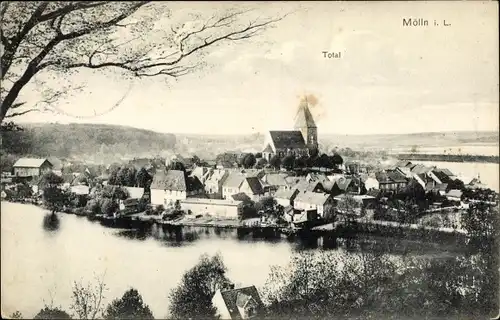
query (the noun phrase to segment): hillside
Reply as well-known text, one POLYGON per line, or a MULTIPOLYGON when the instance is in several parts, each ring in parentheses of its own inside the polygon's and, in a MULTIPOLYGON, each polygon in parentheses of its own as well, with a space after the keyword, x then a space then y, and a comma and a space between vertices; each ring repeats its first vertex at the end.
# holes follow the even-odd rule
MULTIPOLYGON (((25 131, 17 132, 2 132, 2 151, 8 154, 42 156, 50 156, 62 158, 82 158, 89 162, 102 163, 108 163, 124 159, 138 157, 165 156, 175 153, 186 155, 196 155, 205 159, 214 159, 217 154, 230 151, 253 152, 261 151, 264 140, 264 134, 237 135, 169 134, 123 126, 88 124, 21 124, 25 131)), ((423 153, 427 147, 433 153, 447 153, 450 147, 458 147, 462 148, 460 152, 466 154, 470 149, 479 148, 479 155, 486 148, 488 152, 498 149, 498 132, 460 132, 377 135, 343 135, 323 134, 319 138, 321 149, 329 151, 336 147, 343 148, 348 147, 355 150, 371 150, 384 149, 388 151, 407 153, 412 149, 423 153)))
POLYGON ((52 156, 62 158, 85 158, 86 161, 98 163, 109 163, 120 159, 156 155, 174 149, 176 144, 176 137, 172 134, 157 133, 152 131, 128 127, 108 125, 86 124, 22 124, 23 131, 17 132, 2 132, 2 151, 8 154, 42 156, 52 156))

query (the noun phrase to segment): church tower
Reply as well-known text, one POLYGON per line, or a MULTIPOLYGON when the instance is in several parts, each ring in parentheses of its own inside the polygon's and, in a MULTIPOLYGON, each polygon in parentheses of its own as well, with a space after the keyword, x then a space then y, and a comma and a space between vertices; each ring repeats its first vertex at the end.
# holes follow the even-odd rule
POLYGON ((315 123, 312 115, 309 109, 307 99, 304 99, 299 106, 297 114, 295 118, 295 122, 294 129, 300 131, 308 148, 311 149, 318 149, 317 131, 317 127, 315 123))

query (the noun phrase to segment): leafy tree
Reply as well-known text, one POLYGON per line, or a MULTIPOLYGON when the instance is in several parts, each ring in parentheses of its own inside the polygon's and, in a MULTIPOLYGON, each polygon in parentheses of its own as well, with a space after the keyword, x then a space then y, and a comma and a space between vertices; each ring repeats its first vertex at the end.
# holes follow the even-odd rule
POLYGON ((221 256, 218 254, 212 257, 206 255, 202 255, 198 263, 184 274, 178 287, 173 289, 170 293, 170 317, 174 319, 206 319, 215 317, 215 310, 211 300, 218 289, 223 289, 228 288, 231 284, 226 275, 227 270, 224 264, 221 256))
POLYGON ((301 156, 295 160, 295 167, 298 168, 303 168, 307 167, 307 161, 308 157, 306 156, 301 156))
POLYGON ((459 179, 456 179, 449 182, 447 188, 448 191, 453 189, 460 190, 464 190, 465 188, 464 182, 459 179))
POLYGON ((154 319, 153 315, 149 307, 143 301, 142 297, 136 289, 132 288, 125 292, 122 298, 113 300, 107 307, 104 315, 104 319, 154 319))
POLYGON ((261 169, 265 167, 268 163, 268 161, 264 158, 259 158, 256 164, 256 168, 259 169, 261 169))
POLYGON ((256 154, 255 152, 255 157, 258 159, 262 158, 262 153, 261 152, 257 152, 256 154))
POLYGON ((158 20, 166 21, 171 15, 169 8, 161 3, 146 1, 131 2, 126 4, 108 1, 96 2, 20 2, 1 2, 0 17, 2 23, 1 88, 0 124, 7 118, 22 115, 50 105, 72 89, 70 85, 55 89, 48 87, 41 78, 68 76, 80 69, 104 70, 112 69, 127 77, 148 77, 177 78, 198 70, 202 67, 207 51, 211 48, 223 43, 230 43, 250 38, 281 20, 281 17, 275 18, 252 19, 247 10, 229 10, 210 17, 198 17, 197 23, 191 24, 178 20, 172 22, 166 33, 157 41, 145 40, 155 33, 158 20), (42 107, 18 101, 19 93, 29 84, 36 80, 42 89, 42 107))
POLYGON ((197 165, 197 166, 201 164, 202 161, 201 160, 197 155, 194 155, 191 160, 192 160, 193 164, 197 165))
POLYGON ((279 169, 281 164, 281 160, 279 156, 278 155, 274 155, 270 160, 269 163, 273 168, 278 169, 279 169))
POLYGON ((66 312, 58 308, 54 308, 46 306, 38 312, 33 319, 72 319, 70 315, 66 312))
POLYGON ((57 175, 52 172, 48 172, 42 176, 39 185, 39 187, 43 189, 43 200, 46 207, 54 214, 58 211, 61 210, 66 201, 67 197, 66 195, 60 187, 63 182, 63 178, 57 175))
POLYGON ((245 153, 241 159, 240 165, 241 165, 245 168, 252 168, 256 163, 256 158, 254 154, 250 153, 245 153))
POLYGON ((466 212, 462 212, 461 219, 462 228, 467 231, 467 233, 472 243, 484 251, 489 251, 494 243, 495 239, 498 234, 498 227, 500 220, 498 216, 498 208, 495 206, 491 206, 485 203, 478 203, 470 204, 466 212))
POLYGON ((313 148, 309 150, 309 157, 314 158, 316 158, 319 154, 319 150, 317 148, 313 148))
POLYGON ((183 163, 179 161, 175 161, 175 160, 171 162, 168 167, 169 170, 173 170, 186 171, 186 169, 183 163))
POLYGON ((152 178, 145 168, 143 167, 137 172, 136 176, 136 180, 137 186, 143 188, 147 187, 150 182, 152 178))
POLYGON ((292 155, 288 155, 283 158, 281 163, 282 167, 289 171, 293 170, 295 166, 295 157, 292 155))
POLYGON ((113 214, 114 212, 118 211, 119 207, 116 201, 113 200, 109 198, 103 198, 101 202, 101 213, 109 216, 113 214))
POLYGON ((339 166, 343 164, 343 159, 338 153, 334 153, 331 158, 331 160, 335 166, 339 166))

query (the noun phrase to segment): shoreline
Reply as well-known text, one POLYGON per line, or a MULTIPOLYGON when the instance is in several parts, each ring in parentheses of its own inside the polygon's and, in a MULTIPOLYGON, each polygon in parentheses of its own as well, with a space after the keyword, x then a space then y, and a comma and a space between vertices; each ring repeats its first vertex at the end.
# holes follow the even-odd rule
POLYGON ((484 163, 499 164, 500 156, 471 155, 457 155, 435 154, 426 154, 404 153, 399 154, 392 154, 391 156, 396 158, 399 160, 427 161, 444 162, 469 163, 484 163))

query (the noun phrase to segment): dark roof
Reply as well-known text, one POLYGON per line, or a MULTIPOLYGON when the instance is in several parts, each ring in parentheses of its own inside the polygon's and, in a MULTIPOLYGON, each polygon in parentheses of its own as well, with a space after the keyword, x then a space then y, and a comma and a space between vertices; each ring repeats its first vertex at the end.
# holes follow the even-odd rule
POLYGON ((303 137, 301 132, 297 130, 291 131, 269 131, 270 135, 275 148, 282 149, 298 149, 302 148, 303 149, 307 148, 303 137))
POLYGON ((180 191, 187 191, 186 184, 185 176, 183 171, 179 170, 168 170, 167 173, 160 172, 155 174, 153 178, 153 181, 151 185, 151 189, 169 190, 180 191))
POLYGON ((203 189, 204 187, 203 183, 201 182, 197 176, 191 176, 189 177, 188 177, 186 182, 187 184, 187 191, 193 191, 203 189))
POLYGON ((437 169, 441 172, 445 174, 450 177, 450 176, 454 176, 454 175, 449 169, 445 168, 443 169, 437 169))
POLYGON ((390 170, 392 171, 387 171, 388 178, 395 182, 407 182, 407 180, 405 176, 399 171, 395 170, 390 170))
POLYGON ((338 187, 339 189, 344 191, 347 190, 347 189, 353 180, 351 178, 347 178, 341 177, 335 183, 338 187))
POLYGON ((224 301, 232 319, 236 319, 241 318, 238 309, 237 302, 239 294, 243 294, 246 296, 252 297, 257 304, 259 308, 263 308, 264 306, 257 290, 254 285, 249 287, 239 288, 225 291, 221 291, 221 294, 224 301))
POLYGON ((251 198, 246 194, 242 192, 238 193, 231 195, 231 198, 236 201, 248 202, 251 201, 251 198))
POLYGON ((390 183, 392 182, 387 173, 385 172, 378 172, 374 174, 376 179, 379 183, 390 183))
POLYGON ((404 167, 408 166, 412 164, 410 161, 406 160, 402 160, 398 161, 395 165, 395 167, 404 167))
POLYGON ((257 177, 247 177, 246 180, 251 189, 254 195, 255 194, 260 194, 264 193, 264 191, 262 185, 260 181, 257 177))
POLYGON ((295 118, 295 128, 300 128, 305 127, 312 128, 310 127, 316 128, 316 124, 315 123, 312 115, 309 109, 307 101, 302 101, 300 105, 299 106, 298 111, 295 118))
POLYGON ((440 180, 444 183, 445 182, 449 182, 451 180, 449 176, 450 175, 448 175, 442 171, 438 169, 437 170, 433 170, 432 173, 440 180))
POLYGON ((292 188, 297 189, 300 191, 311 191, 311 192, 318 188, 318 186, 321 188, 323 188, 323 184, 321 182, 317 181, 308 182, 304 180, 301 180, 292 188))

